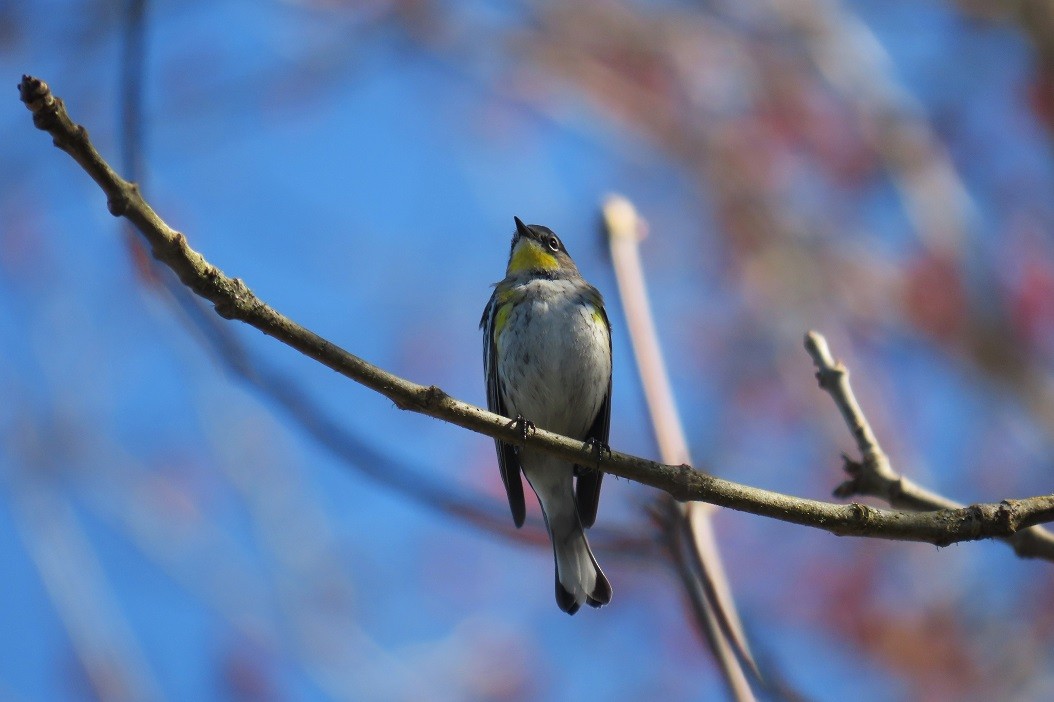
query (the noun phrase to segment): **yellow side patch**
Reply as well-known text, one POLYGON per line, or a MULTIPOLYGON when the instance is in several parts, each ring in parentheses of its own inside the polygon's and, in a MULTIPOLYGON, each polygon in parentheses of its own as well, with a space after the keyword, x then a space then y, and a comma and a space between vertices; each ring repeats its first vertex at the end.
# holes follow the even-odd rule
POLYGON ((508 302, 515 300, 522 296, 522 291, 518 290, 515 288, 508 288, 510 289, 500 290, 497 294, 497 300, 499 305, 503 305, 508 302))
POLYGON ((513 302, 509 302, 502 305, 498 308, 495 318, 493 334, 493 340, 496 345, 499 337, 507 322, 513 307, 513 302))
POLYGON ((547 251, 536 241, 524 238, 520 240, 509 262, 507 274, 514 274, 526 271, 537 270, 558 270, 560 266, 556 257, 547 251))
POLYGON ((592 313, 592 318, 598 325, 605 326, 605 322, 604 317, 598 309, 594 307, 592 313))

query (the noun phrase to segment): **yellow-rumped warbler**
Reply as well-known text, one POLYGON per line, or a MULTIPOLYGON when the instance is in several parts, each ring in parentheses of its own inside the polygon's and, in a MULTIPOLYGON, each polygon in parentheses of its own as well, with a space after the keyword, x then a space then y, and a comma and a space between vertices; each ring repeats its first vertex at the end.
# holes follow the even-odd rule
MULTIPOLYGON (((521 422, 525 430, 531 424, 572 438, 606 445, 609 431, 611 399, 611 331, 600 293, 583 279, 559 238, 546 226, 526 225, 517 217, 505 279, 497 283, 479 324, 484 330, 484 356, 489 410, 521 422)), ((590 549, 584 532, 596 519, 603 473, 578 466, 537 450, 512 446, 496 440, 498 461, 516 527, 523 525, 526 510, 520 473, 521 469, 538 498, 553 545, 556 565, 556 599, 560 609, 573 615, 584 602, 596 608, 611 601, 611 587, 590 549)))

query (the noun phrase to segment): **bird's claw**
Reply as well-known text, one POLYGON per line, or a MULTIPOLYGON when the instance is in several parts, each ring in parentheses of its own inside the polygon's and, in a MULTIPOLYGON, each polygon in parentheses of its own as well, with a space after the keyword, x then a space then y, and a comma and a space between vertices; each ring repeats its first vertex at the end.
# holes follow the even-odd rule
POLYGON ((518 414, 507 426, 519 428, 522 440, 526 442, 529 435, 535 433, 536 427, 535 423, 518 414))
POLYGON ((601 462, 606 453, 609 458, 611 453, 611 448, 607 443, 595 437, 591 437, 584 442, 584 443, 594 455, 598 464, 601 462))

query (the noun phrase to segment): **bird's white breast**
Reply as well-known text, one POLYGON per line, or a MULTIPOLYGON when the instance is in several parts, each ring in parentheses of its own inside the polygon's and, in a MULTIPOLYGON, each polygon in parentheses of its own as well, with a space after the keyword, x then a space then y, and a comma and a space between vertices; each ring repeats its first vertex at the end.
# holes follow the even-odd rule
POLYGON ((503 332, 497 340, 497 357, 507 408, 510 415, 521 415, 542 428, 576 438, 584 438, 606 395, 611 371, 609 331, 578 287, 566 280, 533 280, 522 285, 524 297, 511 311, 503 332))

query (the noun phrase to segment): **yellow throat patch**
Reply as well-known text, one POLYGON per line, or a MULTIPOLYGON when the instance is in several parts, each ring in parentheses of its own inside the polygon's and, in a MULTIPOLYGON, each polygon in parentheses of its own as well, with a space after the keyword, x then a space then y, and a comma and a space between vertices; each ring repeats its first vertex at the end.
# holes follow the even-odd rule
POLYGON ((541 244, 531 239, 523 238, 518 243, 511 257, 507 271, 507 275, 530 270, 542 270, 551 271, 558 270, 560 266, 558 259, 553 255, 543 248, 541 244))

